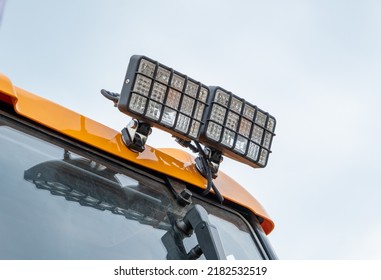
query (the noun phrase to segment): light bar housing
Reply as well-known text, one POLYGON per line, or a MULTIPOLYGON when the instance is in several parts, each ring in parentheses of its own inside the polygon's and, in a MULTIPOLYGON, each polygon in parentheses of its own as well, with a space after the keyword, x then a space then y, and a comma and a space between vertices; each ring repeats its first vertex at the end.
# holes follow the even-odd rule
POLYGON ((201 83, 145 56, 133 55, 130 60, 118 105, 118 109, 123 112, 136 118, 148 123, 153 127, 157 127, 170 133, 175 136, 188 140, 198 140, 208 106, 207 102, 209 95, 209 88, 201 83))
POLYGON ((208 102, 210 105, 208 112, 204 121, 205 125, 200 136, 200 143, 216 149, 220 151, 225 155, 254 167, 265 167, 267 164, 276 125, 276 121, 274 117, 241 98, 226 90, 220 87, 210 87, 210 96, 208 102))
POLYGON ((267 165, 275 130, 276 122, 275 118, 263 110, 228 91, 220 87, 209 87, 179 72, 145 56, 133 55, 130 60, 121 93, 117 105, 120 111, 150 125, 168 132, 175 136, 187 141, 194 140, 231 158, 256 168, 262 168, 267 165))

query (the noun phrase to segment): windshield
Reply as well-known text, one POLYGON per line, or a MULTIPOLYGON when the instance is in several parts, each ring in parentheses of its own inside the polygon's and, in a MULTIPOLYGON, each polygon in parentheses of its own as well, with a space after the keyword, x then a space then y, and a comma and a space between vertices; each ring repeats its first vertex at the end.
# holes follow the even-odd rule
MULTIPOLYGON (((191 207, 196 204, 206 209, 211 224, 215 226, 221 239, 223 250, 228 259, 264 259, 263 251, 256 241, 250 228, 240 216, 193 197, 192 204, 185 207, 179 205, 163 179, 119 166, 107 161, 94 160, 89 154, 85 156, 69 148, 59 146, 48 141, 21 131, 16 124, 4 119, 0 117, 0 259, 167 259, 173 249, 165 243, 163 237, 173 229, 173 221, 183 218, 191 207)), ((197 237, 194 233, 188 238, 184 238, 184 247, 188 251, 198 244, 197 237)))

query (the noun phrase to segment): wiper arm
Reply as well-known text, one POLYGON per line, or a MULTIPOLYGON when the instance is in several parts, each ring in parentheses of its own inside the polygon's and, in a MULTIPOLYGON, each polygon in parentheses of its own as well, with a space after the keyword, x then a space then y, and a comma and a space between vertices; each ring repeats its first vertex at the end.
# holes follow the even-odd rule
POLYGON ((197 259, 203 254, 207 260, 222 260, 227 259, 216 227, 210 223, 207 212, 201 205, 194 205, 186 214, 182 220, 173 221, 173 225, 172 230, 168 231, 162 238, 162 242, 168 250, 167 259, 197 259), (188 252, 186 252, 183 242, 183 239, 192 235, 194 233, 198 241, 198 245, 188 252))

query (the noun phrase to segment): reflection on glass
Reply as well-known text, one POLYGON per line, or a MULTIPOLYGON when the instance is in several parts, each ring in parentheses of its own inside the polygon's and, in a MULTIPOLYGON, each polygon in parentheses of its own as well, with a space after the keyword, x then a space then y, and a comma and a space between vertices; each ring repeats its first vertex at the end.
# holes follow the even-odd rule
MULTIPOLYGON (((109 163, 102 164, 12 128, 3 124, 0 120, 0 259, 166 259, 168 252, 161 239, 173 226, 173 221, 184 216, 192 205, 184 208, 179 206, 164 184, 145 176, 113 166, 109 163)), ((238 259, 262 258, 248 228, 242 220, 233 214, 194 198, 193 203, 202 205, 210 215, 210 221, 218 228, 226 254, 238 259)), ((185 247, 197 245, 197 239, 193 236, 184 242, 185 247)))

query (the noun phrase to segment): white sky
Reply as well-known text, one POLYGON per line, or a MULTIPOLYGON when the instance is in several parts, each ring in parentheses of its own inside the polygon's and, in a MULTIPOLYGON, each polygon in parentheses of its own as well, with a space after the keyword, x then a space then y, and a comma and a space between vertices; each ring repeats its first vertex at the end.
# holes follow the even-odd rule
MULTIPOLYGON (((36 0, 32 1, 7 0, 0 28, 0 71, 9 76, 13 83, 119 130, 126 124, 129 118, 118 111, 98 93, 101 88, 120 92, 129 59, 132 54, 143 54, 209 85, 218 85, 230 91, 269 112, 277 118, 277 128, 269 163, 265 169, 259 170, 228 160, 223 161, 222 169, 247 188, 262 203, 276 223, 276 228, 269 237, 280 259, 381 259, 381 170, 378 158, 381 154, 380 106, 381 100, 381 2, 367 0, 265 1, 234 0, 228 1, 172 1, 84 0, 60 1, 36 0)), ((156 131, 149 139, 148 144, 157 147, 177 147, 169 135, 156 131)))

